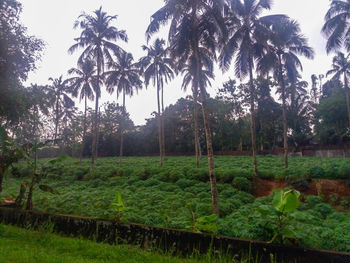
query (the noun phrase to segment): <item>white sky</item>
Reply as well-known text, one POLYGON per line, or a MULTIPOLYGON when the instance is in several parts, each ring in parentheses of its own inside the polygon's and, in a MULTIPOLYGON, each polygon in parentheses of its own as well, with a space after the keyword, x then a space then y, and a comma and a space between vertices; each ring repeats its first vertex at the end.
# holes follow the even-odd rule
MULTIPOLYGON (((89 13, 97 9, 102 5, 104 11, 111 15, 117 14, 118 18, 114 24, 117 28, 126 30, 129 38, 128 44, 119 43, 137 60, 145 54, 140 47, 146 43, 145 32, 150 20, 150 16, 163 5, 163 0, 32 0, 19 0, 23 5, 22 22, 28 29, 29 33, 43 39, 46 44, 42 59, 38 64, 38 69, 30 74, 27 83, 48 84, 48 77, 56 78, 61 75, 67 76, 67 70, 72 67, 76 67, 76 62, 79 52, 72 56, 68 54, 67 50, 74 42, 74 38, 79 36, 80 30, 73 30, 73 23, 82 12, 89 13)), ((309 39, 309 45, 315 49, 316 56, 313 61, 302 59, 304 69, 303 76, 304 80, 310 81, 311 74, 324 74, 330 68, 332 55, 327 56, 325 50, 325 40, 320 32, 324 21, 323 19, 329 5, 329 0, 275 0, 273 8, 269 14, 281 13, 286 14, 300 23, 303 34, 309 39)), ((135 124, 145 124, 145 118, 150 118, 152 112, 157 109, 156 96, 156 89, 150 85, 147 90, 141 90, 139 94, 127 99, 126 106, 135 124)), ((187 96, 181 89, 181 79, 177 78, 165 87, 165 101, 166 105, 176 102, 178 98, 187 96)), ((223 75, 218 71, 210 92, 213 96, 219 86, 231 76, 233 78, 233 72, 223 75)), ((117 100, 116 95, 110 95, 103 92, 101 102, 117 100)), ((163 34, 165 39, 167 34, 163 34)))

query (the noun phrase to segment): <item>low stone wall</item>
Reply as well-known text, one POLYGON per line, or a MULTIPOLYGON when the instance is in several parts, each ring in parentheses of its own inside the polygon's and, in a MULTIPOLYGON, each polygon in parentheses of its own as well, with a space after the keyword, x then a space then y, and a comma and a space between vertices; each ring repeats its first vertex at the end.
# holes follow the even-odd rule
POLYGON ((290 262, 341 263, 350 263, 350 253, 341 253, 311 249, 307 249, 266 243, 257 241, 252 241, 219 236, 214 237, 210 235, 164 228, 154 227, 138 224, 117 223, 113 221, 63 215, 57 215, 32 211, 27 211, 8 208, 0 208, 0 222, 7 224, 11 224, 22 227, 31 227, 35 228, 44 224, 53 224, 54 228, 54 232, 70 236, 82 237, 94 240, 100 242, 137 245, 143 248, 156 248, 166 252, 184 255, 196 253, 208 253, 209 250, 215 253, 235 255, 250 251, 253 256, 259 255, 260 262, 270 262, 271 255, 274 255, 278 262, 282 261, 287 263, 290 262))

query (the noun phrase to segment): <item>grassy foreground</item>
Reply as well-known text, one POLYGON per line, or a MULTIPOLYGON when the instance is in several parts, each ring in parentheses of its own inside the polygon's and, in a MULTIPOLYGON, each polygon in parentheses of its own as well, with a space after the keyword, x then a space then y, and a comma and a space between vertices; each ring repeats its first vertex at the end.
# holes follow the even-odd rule
POLYGON ((52 263, 61 262, 70 263, 106 262, 131 263, 148 262, 152 263, 157 262, 177 263, 184 262, 203 262, 203 260, 189 259, 181 259, 152 252, 148 252, 137 248, 123 245, 117 246, 112 246, 105 244, 99 244, 91 241, 80 239, 66 238, 62 237, 42 231, 36 231, 26 230, 10 226, 0 225, 0 263, 33 263, 39 262, 52 263))

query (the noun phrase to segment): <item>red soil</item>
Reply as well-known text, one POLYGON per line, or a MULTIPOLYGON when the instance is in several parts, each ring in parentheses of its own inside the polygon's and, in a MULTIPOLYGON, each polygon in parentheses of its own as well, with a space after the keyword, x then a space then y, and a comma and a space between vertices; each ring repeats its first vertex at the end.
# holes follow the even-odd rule
MULTIPOLYGON (((309 189, 305 191, 300 191, 307 195, 318 195, 322 194, 328 199, 331 194, 335 193, 339 195, 339 197, 350 197, 350 188, 346 186, 345 180, 339 180, 317 179, 313 179, 309 185, 309 189)), ((268 180, 257 178, 253 179, 253 192, 255 197, 269 196, 274 190, 278 189, 282 189, 286 187, 288 183, 282 180, 268 180)))

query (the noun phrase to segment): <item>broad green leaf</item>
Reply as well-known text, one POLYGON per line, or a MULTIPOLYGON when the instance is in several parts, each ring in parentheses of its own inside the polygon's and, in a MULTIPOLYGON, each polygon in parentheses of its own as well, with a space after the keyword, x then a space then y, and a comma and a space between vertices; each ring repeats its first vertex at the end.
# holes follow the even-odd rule
POLYGON ((277 190, 274 195, 273 201, 272 203, 276 210, 283 213, 288 213, 293 211, 296 210, 299 205, 300 201, 299 200, 300 193, 298 191, 294 190, 282 191, 284 190, 277 190))

